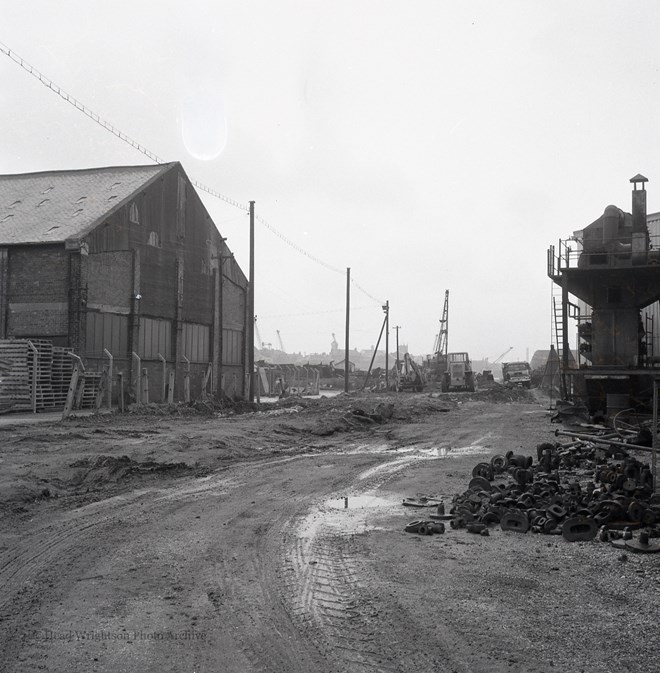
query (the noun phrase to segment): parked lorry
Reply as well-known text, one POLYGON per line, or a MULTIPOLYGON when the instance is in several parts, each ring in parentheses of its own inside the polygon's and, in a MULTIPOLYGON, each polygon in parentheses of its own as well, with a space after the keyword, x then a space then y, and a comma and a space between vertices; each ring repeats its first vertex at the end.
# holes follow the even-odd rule
POLYGON ((531 368, 528 362, 519 361, 521 362, 516 362, 502 363, 502 368, 503 382, 506 387, 514 387, 518 386, 526 388, 531 388, 531 368))
POLYGON ((467 352, 456 352, 454 353, 448 353, 446 357, 446 368, 443 374, 441 382, 441 390, 444 392, 455 390, 465 390, 473 393, 475 389, 475 381, 471 361, 467 352))

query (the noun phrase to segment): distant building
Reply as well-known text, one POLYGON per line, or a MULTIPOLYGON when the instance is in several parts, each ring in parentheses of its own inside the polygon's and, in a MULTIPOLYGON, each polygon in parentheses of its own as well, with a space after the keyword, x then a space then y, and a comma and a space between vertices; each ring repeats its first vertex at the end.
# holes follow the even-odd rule
POLYGON ((124 370, 128 383, 136 384, 137 355, 149 374, 151 400, 161 399, 163 364, 175 373, 175 399, 182 398, 184 372, 189 368, 191 395, 198 396, 203 376, 212 373, 210 390, 217 391, 221 383, 227 393, 245 395, 247 281, 179 162, 157 165, 97 168, 0 176, 0 338, 40 338, 74 349, 91 367, 103 363, 106 349, 114 358, 114 371, 124 370))
MULTIPOLYGON (((341 371, 345 371, 345 365, 346 361, 345 359, 333 364, 335 371, 339 370, 341 371)), ((355 363, 349 360, 348 363, 348 368, 349 372, 356 372, 356 367, 355 363)))
MULTIPOLYGON (((551 350, 536 350, 533 355, 530 362, 530 366, 533 371, 543 371, 551 360, 550 361, 551 350)), ((568 359, 571 366, 575 366, 576 362, 573 352, 569 351, 568 359)), ((555 351, 554 359, 558 357, 555 351)))

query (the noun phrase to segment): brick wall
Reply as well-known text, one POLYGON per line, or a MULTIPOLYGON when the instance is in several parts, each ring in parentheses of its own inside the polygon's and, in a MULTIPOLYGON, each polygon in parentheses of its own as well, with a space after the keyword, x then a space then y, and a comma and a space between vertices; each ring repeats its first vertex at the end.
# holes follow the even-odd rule
POLYGON ((133 274, 133 251, 115 251, 88 255, 87 259, 88 269, 88 284, 87 303, 88 307, 111 311, 118 309, 129 312, 131 305, 133 274))
POLYGON ((66 337, 68 333, 69 261, 69 254, 64 250, 64 246, 51 245, 47 246, 12 247, 8 250, 7 337, 66 337))
POLYGON ((223 284, 222 288, 223 296, 223 329, 244 330, 245 316, 246 294, 244 290, 223 278, 223 284))

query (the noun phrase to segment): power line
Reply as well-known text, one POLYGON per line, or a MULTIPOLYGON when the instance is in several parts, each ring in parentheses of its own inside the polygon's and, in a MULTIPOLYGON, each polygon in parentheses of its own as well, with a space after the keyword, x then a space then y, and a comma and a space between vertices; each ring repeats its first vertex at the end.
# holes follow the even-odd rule
POLYGON ((342 275, 346 272, 345 271, 326 263, 303 249, 274 228, 262 217, 256 214, 255 218, 268 229, 295 250, 329 270, 342 275))
MULTIPOLYGON (((293 317, 324 314, 341 313, 346 309, 342 308, 340 309, 332 309, 320 311, 312 311, 281 314, 260 314, 260 318, 268 319, 286 317, 293 317)), ((352 306, 351 310, 358 310, 373 309, 372 305, 367 306, 352 306)))
MULTIPOLYGON (((0 41, 0 51, 11 59, 45 86, 96 123, 156 163, 163 164, 167 162, 163 159, 107 121, 50 79, 0 41)), ((280 232, 262 217, 258 215, 254 218, 293 249, 325 268, 339 274, 344 275, 344 270, 329 264, 307 251, 280 232)), ((192 180, 192 184, 198 189, 246 212, 250 209, 248 205, 235 200, 211 188, 196 180, 192 180)), ((352 284, 367 297, 378 303, 382 303, 353 280, 350 280, 352 284)))

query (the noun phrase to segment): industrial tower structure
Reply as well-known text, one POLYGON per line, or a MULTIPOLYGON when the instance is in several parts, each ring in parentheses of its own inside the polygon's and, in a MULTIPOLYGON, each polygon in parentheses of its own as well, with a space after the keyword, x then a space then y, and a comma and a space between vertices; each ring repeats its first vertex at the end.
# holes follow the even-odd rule
POLYGON ((554 307, 554 328, 561 368, 562 397, 584 402, 591 413, 602 411, 609 414, 625 406, 647 407, 653 395, 653 379, 660 377, 652 351, 653 324, 643 320, 641 311, 660 299, 660 249, 651 244, 647 223, 645 177, 637 174, 632 179, 632 213, 627 213, 612 205, 606 207, 602 216, 568 239, 559 241, 559 250, 552 245, 548 251, 548 275, 561 290, 561 299, 554 307), (570 357, 568 330, 569 317, 577 319, 579 363, 574 363, 570 357))

